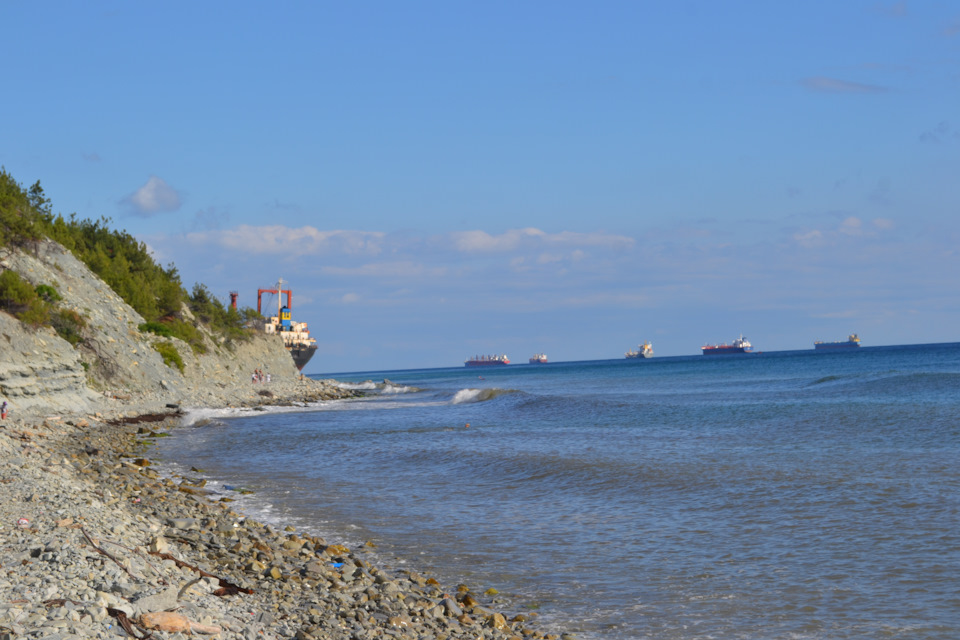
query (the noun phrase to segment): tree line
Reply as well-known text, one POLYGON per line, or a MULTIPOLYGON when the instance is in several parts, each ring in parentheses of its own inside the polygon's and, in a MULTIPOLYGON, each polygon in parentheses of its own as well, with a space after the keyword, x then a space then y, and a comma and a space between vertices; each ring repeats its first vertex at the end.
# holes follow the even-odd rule
MULTIPOLYGON (((197 353, 205 353, 206 347, 197 325, 184 317, 183 306, 187 307, 195 318, 226 341, 242 340, 251 335, 251 321, 260 318, 255 310, 248 308, 238 310, 219 301, 204 284, 196 283, 190 293, 184 288, 178 270, 172 263, 163 268, 152 258, 145 244, 126 232, 112 229, 110 219, 103 216, 100 220, 79 219, 74 213, 67 217, 53 213, 51 204, 38 181, 26 189, 4 169, 0 167, 0 246, 35 252, 45 237, 58 242, 84 263, 147 321, 139 329, 164 336, 182 338, 197 353)), ((75 311, 59 307, 60 295, 51 283, 32 287, 10 269, 0 273, 0 308, 32 326, 53 326, 60 335, 75 345, 81 341, 86 320, 75 311)))

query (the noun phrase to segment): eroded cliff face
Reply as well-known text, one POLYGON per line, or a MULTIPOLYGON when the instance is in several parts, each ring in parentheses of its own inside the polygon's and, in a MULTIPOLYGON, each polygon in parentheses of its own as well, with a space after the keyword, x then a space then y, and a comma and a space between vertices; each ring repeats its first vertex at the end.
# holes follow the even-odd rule
POLYGON ((253 403, 267 388, 250 383, 254 368, 271 374, 272 388, 285 393, 297 385, 309 385, 312 381, 303 381, 279 337, 259 335, 248 341, 227 346, 207 334, 208 354, 196 356, 187 343, 138 331, 145 320, 74 256, 54 242, 42 243, 36 254, 8 251, 0 252, 0 269, 12 269, 33 285, 46 284, 55 288, 63 298, 61 305, 78 311, 87 321, 83 343, 76 349, 49 328, 31 329, 12 316, 0 311, 0 398, 10 402, 15 413, 39 415, 51 412, 91 412, 136 404, 144 410, 171 403, 186 406, 217 406, 253 403), (158 341, 173 341, 184 362, 184 372, 166 365, 154 346, 158 341))

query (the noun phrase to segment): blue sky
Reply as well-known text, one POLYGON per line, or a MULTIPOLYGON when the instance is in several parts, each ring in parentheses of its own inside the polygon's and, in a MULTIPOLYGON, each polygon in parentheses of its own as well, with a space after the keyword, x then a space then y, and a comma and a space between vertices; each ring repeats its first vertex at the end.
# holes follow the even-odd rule
POLYGON ((858 331, 866 345, 960 341, 960 2, 853 2, 285 2, 58 2, 2 4, 0 18, 9 27, 0 45, 5 63, 0 164, 26 186, 40 179, 57 212, 95 219, 105 216, 149 245, 161 263, 175 262, 188 288, 201 281, 223 298, 239 290, 241 305, 256 306, 256 290, 284 278, 293 289, 294 317, 308 322, 321 347, 305 371, 315 373, 454 366, 473 354, 505 353, 517 363, 542 350, 554 361, 615 358, 648 339, 658 355, 695 355, 704 343, 728 342, 743 332, 759 350, 802 349, 858 331))

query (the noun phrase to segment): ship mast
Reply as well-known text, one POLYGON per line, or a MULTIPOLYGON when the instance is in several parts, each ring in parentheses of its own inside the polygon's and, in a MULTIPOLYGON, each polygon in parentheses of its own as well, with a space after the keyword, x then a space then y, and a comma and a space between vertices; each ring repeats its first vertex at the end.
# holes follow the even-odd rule
POLYGON ((278 328, 282 323, 281 315, 282 301, 282 281, 283 283, 282 276, 278 281, 277 288, 278 310, 277 314, 278 328))

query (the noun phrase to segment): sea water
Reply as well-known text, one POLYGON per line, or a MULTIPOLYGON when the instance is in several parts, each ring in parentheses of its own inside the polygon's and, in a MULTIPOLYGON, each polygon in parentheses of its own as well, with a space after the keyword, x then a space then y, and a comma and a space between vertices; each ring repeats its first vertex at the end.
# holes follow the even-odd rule
POLYGON ((369 394, 365 398, 269 412, 218 413, 159 442, 157 454, 183 469, 199 467, 219 492, 241 498, 240 507, 252 516, 354 544, 373 541, 379 565, 431 573, 451 587, 464 582, 476 592, 493 587, 502 593, 509 613, 535 613, 548 630, 576 632, 580 638, 823 638, 960 639, 960 343, 906 347, 868 347, 842 352, 794 352, 381 372, 332 376, 369 394))

